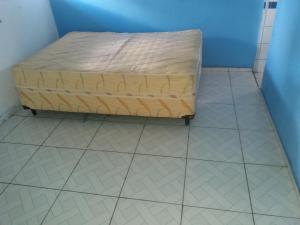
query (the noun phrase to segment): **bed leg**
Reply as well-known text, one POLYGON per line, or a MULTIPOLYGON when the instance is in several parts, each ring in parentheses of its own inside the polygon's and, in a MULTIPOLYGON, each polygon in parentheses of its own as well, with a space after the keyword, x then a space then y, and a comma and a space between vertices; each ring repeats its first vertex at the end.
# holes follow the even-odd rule
POLYGON ((23 105, 22 106, 24 110, 30 110, 33 115, 36 116, 37 115, 37 111, 35 109, 31 109, 30 107, 23 105))
POLYGON ((33 109, 30 109, 32 114, 35 116, 37 115, 37 111, 33 109))
POLYGON ((181 117, 185 120, 185 125, 188 126, 189 126, 190 122, 190 120, 194 118, 194 115, 189 115, 181 117))
POLYGON ((190 118, 185 118, 185 125, 188 126, 189 126, 190 122, 190 118))

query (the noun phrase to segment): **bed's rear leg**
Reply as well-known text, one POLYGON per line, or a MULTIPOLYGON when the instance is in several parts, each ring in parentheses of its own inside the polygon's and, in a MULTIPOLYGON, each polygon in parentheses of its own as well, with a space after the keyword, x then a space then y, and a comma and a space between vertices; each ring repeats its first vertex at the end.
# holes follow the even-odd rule
POLYGON ((190 122, 190 120, 194 118, 194 115, 188 115, 181 117, 184 118, 185 122, 185 125, 188 126, 189 126, 190 122))
POLYGON ((185 125, 188 126, 189 126, 190 122, 190 118, 185 118, 185 125))
POLYGON ((22 105, 22 108, 25 110, 31 109, 30 108, 24 105, 22 105))
POLYGON ((23 109, 26 110, 30 110, 33 115, 36 116, 37 115, 37 111, 35 109, 31 109, 31 108, 24 105, 22 105, 23 109))
POLYGON ((32 114, 35 116, 37 115, 37 111, 33 109, 30 109, 32 114))

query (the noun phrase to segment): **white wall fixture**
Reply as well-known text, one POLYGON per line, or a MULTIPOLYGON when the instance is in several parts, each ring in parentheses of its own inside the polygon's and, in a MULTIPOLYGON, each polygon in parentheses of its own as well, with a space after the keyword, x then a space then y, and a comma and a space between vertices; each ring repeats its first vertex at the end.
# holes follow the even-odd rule
POLYGON ((49 0, 0 0, 0 79, 0 122, 8 116, 19 104, 15 89, 14 83, 10 73, 11 67, 33 54, 58 38, 57 30, 50 5, 49 0))
POLYGON ((271 40, 273 25, 276 14, 276 12, 277 4, 278 0, 265 0, 264 6, 263 15, 260 27, 260 29, 257 46, 257 51, 255 63, 253 70, 254 73, 258 83, 260 86, 262 80, 266 62, 268 52, 269 44, 271 40))

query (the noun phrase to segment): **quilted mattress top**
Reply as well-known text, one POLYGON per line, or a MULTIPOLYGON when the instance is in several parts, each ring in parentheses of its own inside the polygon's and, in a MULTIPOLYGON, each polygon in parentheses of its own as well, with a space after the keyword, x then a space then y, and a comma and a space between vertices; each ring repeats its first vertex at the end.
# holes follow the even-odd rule
POLYGON ((86 72, 98 72, 108 74, 124 74, 128 75, 132 74, 136 75, 140 74, 147 75, 196 75, 198 71, 198 65, 201 60, 201 53, 202 39, 201 32, 197 30, 186 30, 188 31, 172 32, 144 33, 117 33, 105 32, 101 33, 97 32, 71 32, 30 58, 15 66, 15 69, 46 71, 63 71, 86 72))

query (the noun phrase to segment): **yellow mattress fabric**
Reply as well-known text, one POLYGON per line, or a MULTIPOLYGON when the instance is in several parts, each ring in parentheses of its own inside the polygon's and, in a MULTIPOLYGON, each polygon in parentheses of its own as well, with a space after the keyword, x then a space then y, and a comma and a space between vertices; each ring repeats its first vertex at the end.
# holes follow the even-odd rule
POLYGON ((119 33, 73 32, 68 34, 37 54, 14 67, 13 74, 22 104, 34 109, 112 114, 169 117, 181 117, 185 115, 193 115, 195 111, 195 99, 196 85, 198 78, 198 71, 201 64, 202 39, 200 31, 195 30, 178 32, 142 33, 119 33))

